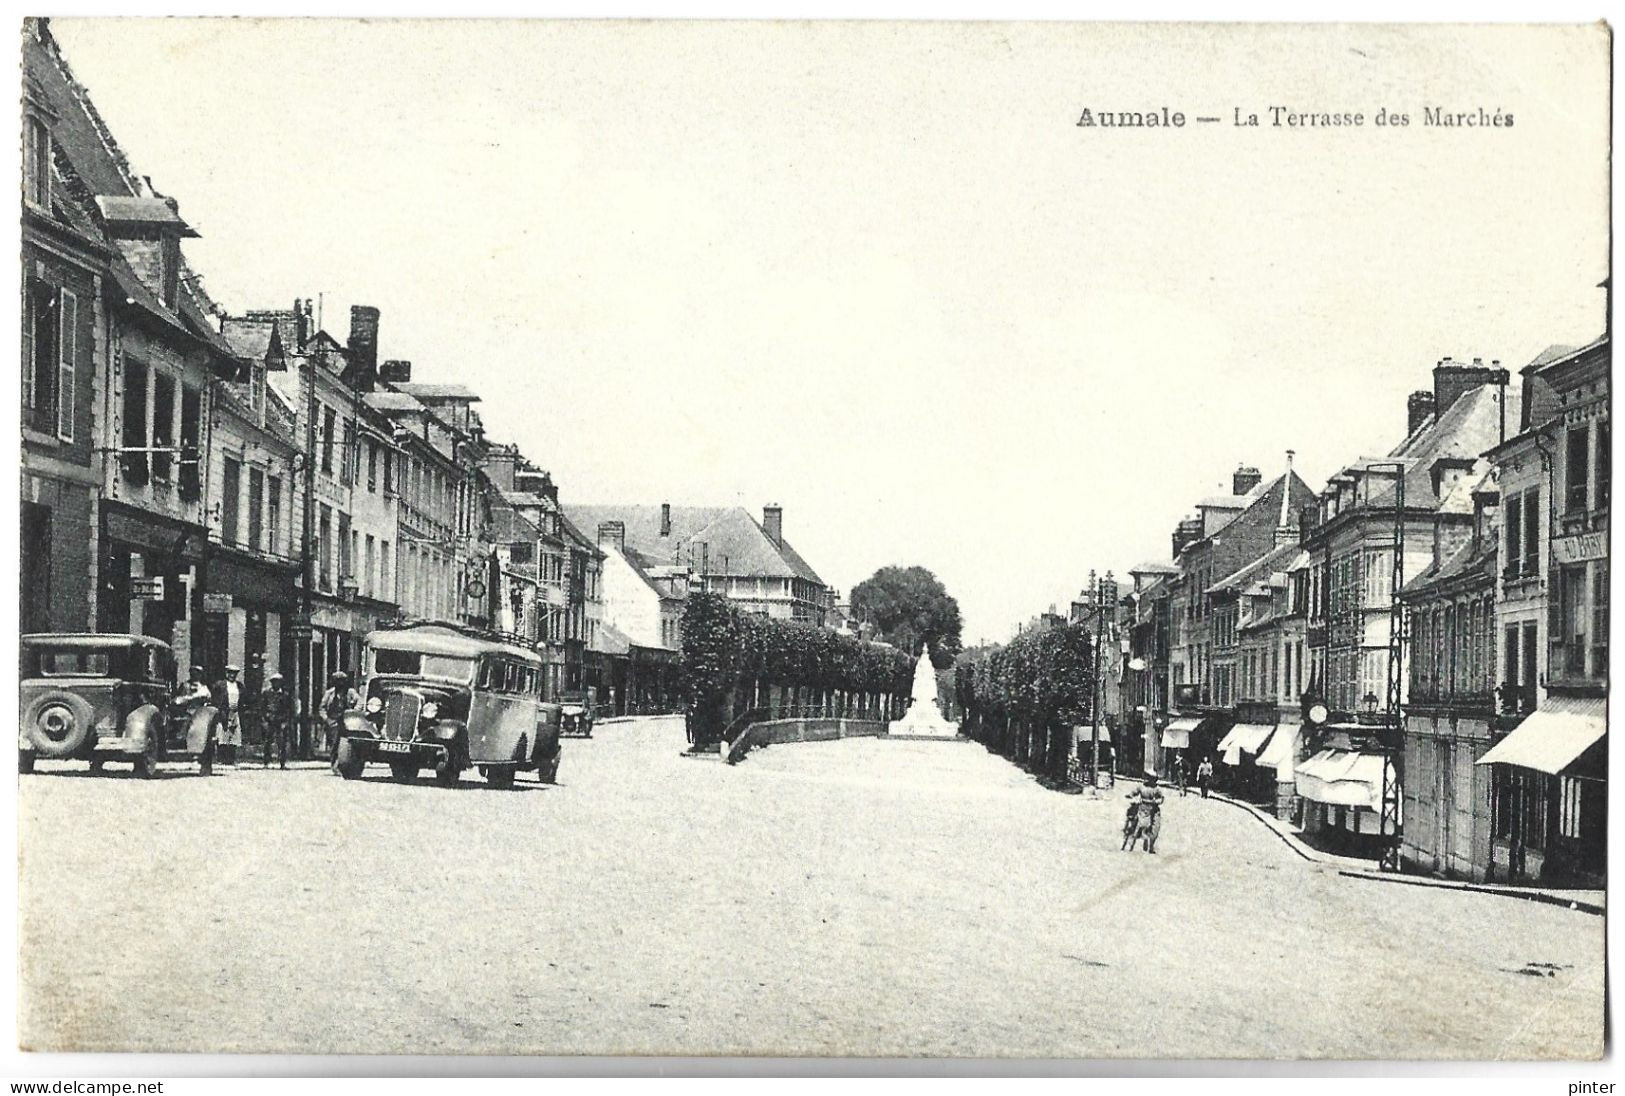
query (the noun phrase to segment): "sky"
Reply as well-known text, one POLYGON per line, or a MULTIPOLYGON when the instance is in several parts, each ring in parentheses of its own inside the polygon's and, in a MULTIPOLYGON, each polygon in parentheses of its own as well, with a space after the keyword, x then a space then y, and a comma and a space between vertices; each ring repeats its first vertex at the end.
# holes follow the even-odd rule
POLYGON ((1445 355, 1519 367, 1552 343, 1581 344, 1603 332, 1607 267, 1608 40, 1599 27, 1295 27, 917 23, 576 23, 54 19, 69 62, 133 162, 203 235, 185 247, 209 294, 233 313, 321 296, 324 326, 343 339, 352 303, 381 308, 381 357, 412 360, 415 380, 469 384, 489 432, 552 471, 565 503, 782 504, 786 535, 829 583, 844 592, 885 564, 927 566, 962 604, 966 642, 1003 639, 1030 616, 1075 597, 1090 573, 1168 558, 1170 531, 1198 498, 1222 492, 1241 463, 1279 475, 1288 449, 1312 488, 1353 458, 1390 449, 1404 434, 1406 397, 1445 355), (1186 114, 1185 128, 1079 128, 1081 112, 1166 108, 1186 114), (1363 127, 1272 127, 1268 106, 1365 114, 1363 127), (1512 128, 1424 126, 1423 108, 1512 113, 1512 128), (1379 107, 1411 116, 1404 128, 1373 124, 1379 107))

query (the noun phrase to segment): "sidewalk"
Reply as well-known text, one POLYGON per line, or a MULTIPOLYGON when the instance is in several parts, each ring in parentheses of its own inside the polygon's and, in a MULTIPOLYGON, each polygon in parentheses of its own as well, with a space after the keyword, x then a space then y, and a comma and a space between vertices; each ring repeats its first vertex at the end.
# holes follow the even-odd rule
POLYGON ((1297 828, 1251 803, 1211 790, 1208 797, 1247 811, 1263 823, 1304 860, 1336 869, 1342 876, 1406 885, 1488 894, 1566 907, 1581 912, 1602 916, 1605 912, 1606 892, 1602 890, 1562 889, 1514 886, 1381 871, 1373 860, 1337 855, 1317 849, 1303 841, 1297 828))

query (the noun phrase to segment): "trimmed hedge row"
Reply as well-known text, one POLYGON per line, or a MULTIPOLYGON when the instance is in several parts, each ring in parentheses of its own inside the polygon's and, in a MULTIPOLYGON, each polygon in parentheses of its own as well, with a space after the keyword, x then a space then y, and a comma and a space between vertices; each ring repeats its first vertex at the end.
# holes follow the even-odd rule
POLYGON ((1024 633, 1002 646, 967 653, 955 661, 955 695, 966 715, 966 733, 993 750, 1036 773, 1061 781, 1065 779, 1073 726, 1089 721, 1093 700, 1093 643, 1088 629, 1079 623, 1024 633))
POLYGON ((903 652, 867 642, 814 625, 777 620, 741 611, 720 595, 699 592, 688 597, 681 628, 683 685, 690 738, 698 749, 716 744, 733 721, 755 709, 766 719, 783 712, 842 718, 894 719, 911 687, 913 662, 903 652))

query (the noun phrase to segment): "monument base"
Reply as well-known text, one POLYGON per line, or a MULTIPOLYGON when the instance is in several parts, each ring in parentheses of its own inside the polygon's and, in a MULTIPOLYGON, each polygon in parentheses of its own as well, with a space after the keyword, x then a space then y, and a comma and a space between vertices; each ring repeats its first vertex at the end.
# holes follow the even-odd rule
POLYGON ((936 710, 935 705, 916 705, 905 714, 902 719, 890 722, 887 726, 887 735, 903 737, 940 738, 956 738, 960 734, 958 725, 947 720, 936 710))

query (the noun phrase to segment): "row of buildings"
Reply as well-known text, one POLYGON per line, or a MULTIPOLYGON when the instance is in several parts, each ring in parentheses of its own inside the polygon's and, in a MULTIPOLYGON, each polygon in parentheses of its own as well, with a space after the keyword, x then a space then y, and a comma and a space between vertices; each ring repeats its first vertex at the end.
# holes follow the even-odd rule
POLYGON ((28 20, 24 32, 21 613, 23 631, 135 632, 164 639, 213 680, 228 663, 242 666, 251 692, 274 670, 294 680, 308 712, 332 671, 355 671, 366 632, 404 620, 443 620, 508 634, 544 652, 549 695, 590 691, 619 711, 672 704, 682 602, 691 589, 713 589, 773 615, 825 624, 836 596, 784 538, 782 507, 766 506, 760 522, 740 507, 565 507, 552 477, 514 446, 488 438, 477 410, 478 395, 460 384, 424 383, 409 360, 380 359, 380 312, 356 305, 341 338, 329 333, 313 300, 232 315, 211 299, 182 249, 195 233, 176 202, 135 169, 68 65, 44 20, 28 20))
MULTIPOLYGON (((1133 568, 1108 630, 1105 713, 1120 759, 1162 774, 1211 758, 1222 786, 1272 808, 1318 842, 1410 870, 1482 880, 1599 886, 1604 874, 1610 443, 1608 430, 1610 341, 1606 334, 1584 347, 1552 347, 1514 374, 1497 363, 1440 361, 1431 388, 1410 394, 1389 453, 1350 462, 1317 491, 1293 471, 1291 452, 1273 478, 1247 466, 1234 472, 1230 494, 1201 499, 1172 532, 1170 557, 1133 568)), ((1097 607, 1080 599, 1071 618, 1093 620, 1097 607)))

